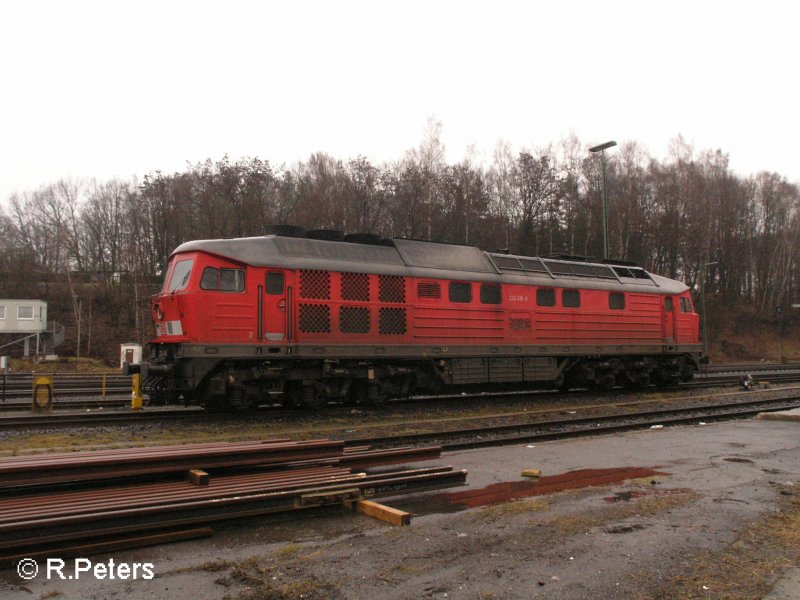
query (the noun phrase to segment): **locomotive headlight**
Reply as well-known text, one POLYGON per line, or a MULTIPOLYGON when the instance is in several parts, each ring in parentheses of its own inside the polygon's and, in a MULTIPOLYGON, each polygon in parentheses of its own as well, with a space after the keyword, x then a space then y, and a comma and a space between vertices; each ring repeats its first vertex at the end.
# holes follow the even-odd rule
POLYGON ((164 314, 159 304, 154 304, 153 309, 156 316, 158 320, 163 320, 164 316, 164 314))

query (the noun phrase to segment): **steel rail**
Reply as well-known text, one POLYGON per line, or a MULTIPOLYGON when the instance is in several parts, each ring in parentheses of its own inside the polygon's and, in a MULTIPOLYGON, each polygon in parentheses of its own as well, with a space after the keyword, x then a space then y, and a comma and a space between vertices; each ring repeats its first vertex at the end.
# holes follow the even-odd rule
MULTIPOLYGON (((213 522, 340 503, 345 499, 378 498, 465 485, 466 471, 457 471, 448 466, 369 475, 358 473, 313 483, 291 489, 277 489, 252 483, 243 486, 233 476, 213 479, 207 487, 192 486, 183 482, 173 482, 174 490, 168 490, 163 502, 158 491, 147 490, 145 485, 137 487, 139 495, 130 498, 128 503, 92 506, 86 511, 73 510, 65 512, 63 505, 56 515, 45 507, 38 516, 28 514, 25 521, 16 520, 0 524, 0 549, 6 551, 114 534, 118 535, 164 528, 213 522)), ((41 506, 34 496, 25 496, 23 501, 41 506)), ((80 505, 82 499, 78 498, 75 504, 80 505)))
POLYGON ((366 444, 379 447, 428 443, 439 444, 446 451, 532 442, 537 442, 642 429, 658 425, 675 425, 750 417, 762 412, 766 412, 791 409, 800 407, 800 396, 785 398, 724 403, 711 406, 698 406, 653 410, 630 414, 597 415, 593 416, 469 428, 437 432, 351 439, 348 444, 366 444))

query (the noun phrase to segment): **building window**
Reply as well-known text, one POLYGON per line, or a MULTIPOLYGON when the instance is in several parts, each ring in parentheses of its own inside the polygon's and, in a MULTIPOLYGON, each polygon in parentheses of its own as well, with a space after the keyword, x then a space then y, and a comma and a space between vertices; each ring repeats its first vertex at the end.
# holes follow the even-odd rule
POLYGON ((449 301, 456 303, 471 303, 472 299, 472 288, 470 283, 451 282, 449 286, 449 301))
POLYGON ((576 290, 564 290, 562 294, 562 306, 566 308, 580 308, 581 304, 580 292, 576 290))
POLYGON ((546 288, 537 289, 537 305, 543 307, 551 307, 556 305, 556 298, 554 289, 546 288))
POLYGON ((625 295, 622 293, 611 293, 609 296, 609 305, 610 309, 615 310, 625 310, 625 295))
POLYGON ((0 319, 5 319, 6 317, 6 309, 4 305, 0 305, 0 319))
POLYGON ((674 308, 673 305, 673 301, 672 297, 666 297, 665 300, 664 304, 664 308, 665 312, 672 312, 674 308))
POLYGON ((17 314, 17 318, 21 320, 33 320, 34 316, 34 310, 33 306, 18 306, 17 314))
POLYGON ((501 286, 497 284, 481 284, 480 295, 480 300, 482 304, 501 304, 502 299, 501 286))
POLYGON ((693 312, 690 300, 688 298, 682 297, 680 299, 681 312, 686 313, 691 313, 693 312))
POLYGON ((215 290, 233 292, 242 292, 245 288, 245 276, 244 271, 237 269, 219 269, 211 267, 207 267, 204 271, 200 286, 204 290, 215 290))
POLYGON ((284 293, 284 274, 279 272, 271 272, 267 274, 266 281, 266 293, 270 295, 280 295, 284 293))

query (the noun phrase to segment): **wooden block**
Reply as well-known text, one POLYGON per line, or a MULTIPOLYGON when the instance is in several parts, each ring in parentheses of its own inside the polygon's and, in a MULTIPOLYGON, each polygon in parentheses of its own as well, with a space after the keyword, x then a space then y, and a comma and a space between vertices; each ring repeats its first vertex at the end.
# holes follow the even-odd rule
POLYGON ((411 521, 411 514, 394 508, 371 501, 365 500, 360 500, 349 504, 350 508, 364 514, 393 525, 402 526, 409 525, 411 521))
POLYGON ((196 469, 194 470, 190 470, 188 473, 189 482, 196 486, 207 486, 209 483, 209 476, 207 472, 200 470, 196 469))

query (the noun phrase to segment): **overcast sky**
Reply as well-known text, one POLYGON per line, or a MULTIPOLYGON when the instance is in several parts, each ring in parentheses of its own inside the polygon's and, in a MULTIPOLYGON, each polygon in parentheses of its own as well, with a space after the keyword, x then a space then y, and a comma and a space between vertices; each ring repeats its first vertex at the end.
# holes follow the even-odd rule
POLYGON ((0 203, 16 192, 31 190, 64 177, 132 178, 158 169, 170 173, 207 158, 258 156, 275 164, 292 163, 320 150, 344 159, 362 154, 377 162, 397 159, 421 141, 430 115, 442 122, 448 161, 460 161, 471 144, 486 162, 500 138, 516 150, 547 145, 574 132, 584 143, 637 140, 655 157, 665 158, 670 140, 680 133, 698 149, 721 149, 730 155, 732 169, 743 175, 769 169, 800 183, 798 75, 798 4, 793 2, 596 2, 348 1, 105 2, 27 0, 0 3, 0 203))

